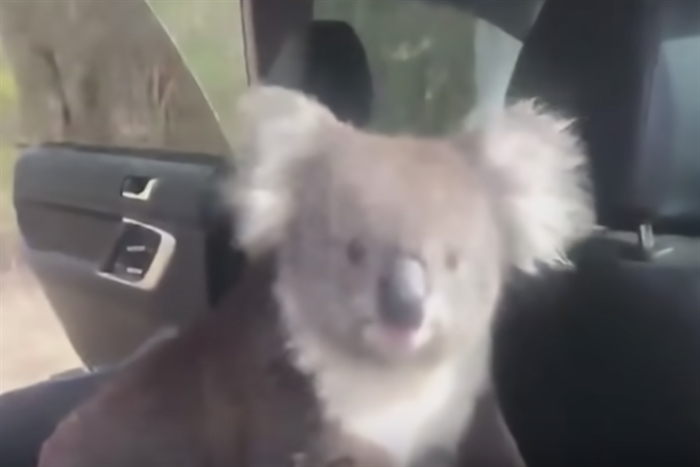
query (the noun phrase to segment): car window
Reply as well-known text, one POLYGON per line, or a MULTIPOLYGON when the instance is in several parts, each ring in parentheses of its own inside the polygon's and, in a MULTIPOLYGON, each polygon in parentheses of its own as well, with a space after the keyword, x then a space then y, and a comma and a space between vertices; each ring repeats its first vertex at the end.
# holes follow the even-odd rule
POLYGON ((700 212, 700 195, 698 195, 698 187, 700 171, 700 104, 700 33, 695 35, 681 38, 668 39, 662 44, 661 52, 668 66, 670 78, 670 86, 674 121, 672 147, 674 165, 672 178, 675 182, 670 188, 669 199, 664 208, 664 214, 675 217, 679 213, 700 212))
POLYGON ((93 0, 63 0, 59 2, 1 2, 0 33, 19 84, 23 142, 30 144, 55 141, 107 146, 147 147, 218 154, 228 153, 228 146, 211 103, 225 101, 245 82, 245 62, 235 49, 242 47, 242 29, 237 11, 239 1, 213 2, 152 1, 134 0, 123 2, 93 0), (231 88, 224 95, 210 77, 218 72, 231 88), (228 25, 228 35, 222 35, 221 21, 228 25))
POLYGON ((384 0, 380 2, 350 2, 342 0, 316 0, 314 7, 314 18, 343 20, 352 25, 362 41, 368 55, 375 88, 375 99, 370 126, 377 130, 389 132, 410 131, 421 134, 438 134, 450 130, 468 113, 475 110, 480 113, 494 107, 502 106, 506 88, 521 46, 519 41, 491 24, 472 15, 469 11, 445 4, 424 2, 416 0, 384 0))
MULTIPOLYGON (((236 99, 248 84, 241 4, 240 0, 216 1, 146 0, 176 46, 186 66, 197 82, 218 122, 224 136, 230 136, 236 99)), ((189 135, 195 139, 200 139, 195 135, 189 135)))

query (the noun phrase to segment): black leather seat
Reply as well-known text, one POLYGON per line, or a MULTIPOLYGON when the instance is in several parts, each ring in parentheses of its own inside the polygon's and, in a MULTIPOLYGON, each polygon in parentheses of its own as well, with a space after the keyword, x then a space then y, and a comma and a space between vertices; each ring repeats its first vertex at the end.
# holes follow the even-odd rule
POLYGON ((330 108, 339 119, 350 122, 357 126, 364 126, 370 118, 373 98, 372 78, 365 50, 358 36, 350 25, 342 21, 316 20, 302 30, 287 39, 264 80, 268 84, 273 84, 303 91, 315 97, 330 108))
POLYGON ((534 97, 578 119, 578 127, 590 155, 598 215, 604 230, 571 253, 577 268, 570 272, 551 272, 539 279, 519 278, 504 301, 504 317, 497 329, 496 376, 506 414, 530 466, 590 466, 657 465, 662 462, 678 465, 700 465, 700 146, 690 132, 700 131, 700 41, 691 42, 700 35, 700 9, 695 1, 659 0, 601 2, 577 0, 547 1, 525 42, 511 82, 510 97, 534 97), (672 51, 681 35, 687 39, 690 52, 680 59, 672 51), (692 83, 681 90, 680 81, 692 83))

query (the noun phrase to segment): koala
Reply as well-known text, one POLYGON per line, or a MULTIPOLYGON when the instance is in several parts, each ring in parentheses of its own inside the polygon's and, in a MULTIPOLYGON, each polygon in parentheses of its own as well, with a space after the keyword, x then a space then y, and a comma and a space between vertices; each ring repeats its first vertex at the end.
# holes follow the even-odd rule
POLYGON ((228 293, 218 310, 197 323, 140 351, 112 376, 102 381, 96 391, 59 423, 54 432, 43 444, 37 466, 42 467, 176 467, 255 467, 268 466, 291 467, 397 467, 387 452, 370 441, 346 433, 337 423, 325 422, 308 379, 293 367, 289 358, 269 286, 272 282, 272 268, 268 260, 259 259, 247 267, 237 286, 228 293))
MULTIPOLYGON (((583 148, 571 129, 572 122, 542 110, 534 101, 518 102, 479 124, 466 124, 445 138, 418 138, 407 135, 383 135, 362 131, 336 119, 329 109, 306 95, 274 86, 252 87, 240 102, 235 152, 237 171, 227 192, 236 216, 237 240, 244 251, 275 256, 274 294, 296 367, 311 377, 325 417, 338 423, 349 433, 385 449, 400 467, 436 465, 435 452, 449 465, 458 464, 470 449, 462 444, 474 427, 479 401, 492 399, 488 424, 501 426, 495 437, 509 437, 493 397, 489 371, 492 325, 503 286, 515 270, 535 275, 540 268, 566 264, 566 249, 593 230, 594 217, 583 148)), ((494 465, 523 465, 512 440, 494 440, 502 446, 510 443, 513 461, 493 460, 494 465)))
POLYGON ((222 189, 235 218, 236 242, 249 259, 243 275, 214 313, 135 358, 64 419, 42 447, 38 467, 146 466, 297 467, 499 467, 524 465, 502 417, 489 377, 491 328, 500 294, 511 272, 519 270, 534 274, 542 267, 565 263, 567 246, 586 235, 593 223, 582 150, 565 121, 543 112, 533 102, 521 102, 477 126, 464 126, 452 135, 433 139, 373 134, 339 121, 326 107, 301 93, 272 86, 254 86, 238 101, 232 174, 222 189))

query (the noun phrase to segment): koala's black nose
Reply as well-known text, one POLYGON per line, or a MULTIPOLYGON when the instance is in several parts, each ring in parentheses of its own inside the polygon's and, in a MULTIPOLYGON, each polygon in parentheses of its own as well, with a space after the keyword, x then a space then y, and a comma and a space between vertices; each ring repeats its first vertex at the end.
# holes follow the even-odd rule
POLYGON ((379 287, 379 316, 385 324, 398 327, 411 328, 417 327, 422 323, 424 315, 424 304, 428 291, 427 275, 424 265, 418 259, 407 256, 401 256, 389 264, 380 280, 379 287))

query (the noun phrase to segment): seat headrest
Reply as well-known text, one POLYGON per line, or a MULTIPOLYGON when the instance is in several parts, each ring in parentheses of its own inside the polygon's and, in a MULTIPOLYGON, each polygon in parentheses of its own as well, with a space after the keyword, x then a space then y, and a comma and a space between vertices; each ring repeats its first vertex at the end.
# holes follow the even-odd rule
POLYGON ((358 126, 364 126, 370 118, 373 95, 372 78, 365 50, 358 36, 350 25, 341 21, 317 20, 287 39, 264 80, 268 84, 278 85, 303 91, 315 97, 333 111, 339 119, 350 122, 358 126))
POLYGON ((679 61, 668 55, 666 46, 678 31, 673 21, 684 17, 675 10, 693 2, 670 0, 655 0, 602 2, 582 0, 547 1, 524 43, 510 84, 509 97, 534 97, 574 118, 590 156, 599 220, 605 227, 631 229, 646 223, 677 231, 700 232, 700 148, 697 137, 693 143, 678 144, 679 129, 690 127, 692 118, 696 128, 700 128, 700 107, 684 111, 698 92, 678 89, 676 75, 696 72, 700 67, 700 45, 695 50, 695 58, 688 52, 680 61, 685 70, 677 70, 679 61), (679 177, 684 177, 682 193, 678 189, 679 177))

